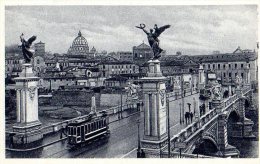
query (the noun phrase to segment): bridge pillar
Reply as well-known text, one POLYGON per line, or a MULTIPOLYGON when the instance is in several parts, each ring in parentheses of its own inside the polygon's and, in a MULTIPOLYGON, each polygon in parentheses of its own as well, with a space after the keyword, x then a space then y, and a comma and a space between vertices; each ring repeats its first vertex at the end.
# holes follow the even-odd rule
POLYGON ((237 111, 240 117, 239 123, 238 121, 235 125, 234 124, 236 131, 240 131, 238 133, 234 133, 235 135, 231 137, 248 138, 255 138, 255 137, 252 132, 253 132, 252 128, 254 124, 254 122, 249 119, 245 117, 245 106, 246 96, 245 98, 242 94, 242 90, 239 88, 236 89, 236 94, 237 94, 239 99, 238 102, 237 111))
POLYGON ((144 152, 146 157, 160 157, 162 151, 166 148, 167 144, 166 121, 166 89, 165 84, 166 78, 162 76, 160 69, 160 60, 151 60, 147 63, 149 63, 149 69, 148 76, 141 79, 143 93, 144 103, 144 135, 141 141, 141 147, 144 152))
POLYGON ((13 136, 13 141, 18 144, 24 144, 33 142, 41 139, 43 136, 40 130, 41 126, 41 123, 38 118, 38 89, 37 85, 38 85, 39 78, 33 75, 32 66, 31 64, 23 64, 22 69, 21 76, 14 79, 16 83, 16 87, 15 85, 16 90, 17 100, 17 120, 16 124, 13 125, 13 131, 17 134, 13 136))
POLYGON ((218 140, 219 152, 217 154, 218 156, 225 157, 238 157, 240 153, 235 147, 228 144, 227 133, 227 114, 225 113, 220 113, 218 119, 218 140))
POLYGON ((227 127, 227 114, 222 111, 224 105, 222 100, 217 99, 213 99, 212 102, 213 109, 214 108, 216 108, 216 112, 218 113, 218 128, 217 132, 218 136, 217 143, 219 147, 219 153, 218 151, 217 155, 223 157, 228 157, 232 156, 235 157, 239 156, 240 153, 239 152, 235 147, 228 144, 227 127))

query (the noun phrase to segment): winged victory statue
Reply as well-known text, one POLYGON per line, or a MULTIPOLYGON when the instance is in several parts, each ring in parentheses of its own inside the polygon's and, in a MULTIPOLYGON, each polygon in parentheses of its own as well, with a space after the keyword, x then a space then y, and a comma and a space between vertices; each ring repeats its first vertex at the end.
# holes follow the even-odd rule
POLYGON ((146 30, 145 29, 146 25, 144 24, 140 24, 140 26, 136 26, 136 28, 142 29, 147 35, 147 37, 149 44, 153 51, 154 57, 153 59, 159 59, 161 57, 160 53, 164 50, 160 48, 159 44, 160 40, 158 38, 162 32, 163 33, 167 28, 170 28, 170 25, 165 25, 161 27, 158 28, 157 24, 154 25, 154 29, 150 29, 150 32, 149 32, 146 30))
POLYGON ((33 36, 26 41, 24 38, 24 34, 23 33, 20 37, 22 44, 20 47, 21 47, 22 51, 25 61, 25 63, 29 63, 31 62, 31 58, 33 57, 34 52, 31 48, 32 43, 36 40, 36 36, 33 36))

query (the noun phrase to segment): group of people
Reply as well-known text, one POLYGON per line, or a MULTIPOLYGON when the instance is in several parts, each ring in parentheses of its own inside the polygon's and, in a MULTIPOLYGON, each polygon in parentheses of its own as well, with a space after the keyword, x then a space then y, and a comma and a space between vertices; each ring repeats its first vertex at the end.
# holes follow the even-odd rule
POLYGON ((200 106, 200 116, 204 115, 206 112, 206 106, 207 105, 203 104, 200 106))
POLYGON ((193 113, 191 112, 186 112, 185 115, 185 123, 187 124, 192 123, 193 119, 193 113))

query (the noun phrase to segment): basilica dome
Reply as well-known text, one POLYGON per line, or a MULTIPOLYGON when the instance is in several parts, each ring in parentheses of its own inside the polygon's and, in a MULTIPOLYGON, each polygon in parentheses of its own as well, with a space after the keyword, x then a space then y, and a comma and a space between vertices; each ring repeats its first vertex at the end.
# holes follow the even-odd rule
POLYGON ((68 50, 68 54, 73 55, 87 55, 85 54, 89 53, 89 48, 87 40, 83 37, 80 31, 79 31, 78 35, 74 40, 72 44, 68 50))

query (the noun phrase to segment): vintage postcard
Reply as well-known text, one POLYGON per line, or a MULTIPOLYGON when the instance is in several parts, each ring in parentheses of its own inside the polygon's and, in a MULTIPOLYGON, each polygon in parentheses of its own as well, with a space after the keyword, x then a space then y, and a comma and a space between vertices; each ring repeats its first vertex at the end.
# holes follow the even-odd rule
POLYGON ((237 158, 259 159, 259 119, 258 56, 259 44, 258 33, 259 7, 257 2, 237 3, 221 3, 197 4, 193 2, 180 4, 156 4, 143 3, 139 4, 105 3, 73 3, 66 5, 59 2, 41 3, 6 2, 2 5, 3 31, 3 64, 4 90, 2 99, 5 100, 3 120, 3 155, 5 159, 38 158, 36 159, 79 158, 89 159, 120 158, 130 159, 139 158, 206 158, 210 159, 237 158))

